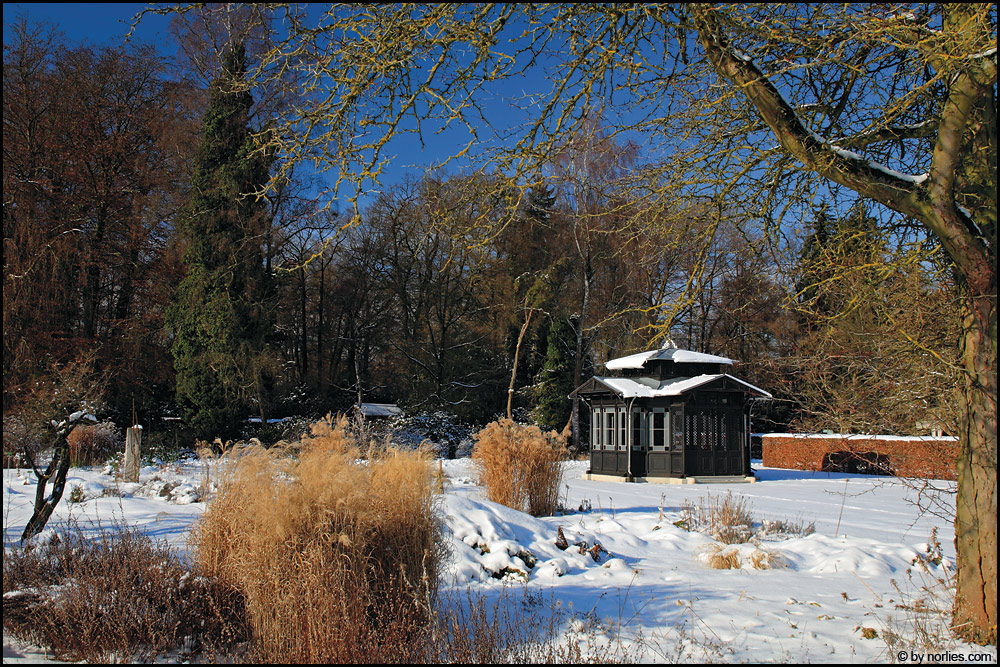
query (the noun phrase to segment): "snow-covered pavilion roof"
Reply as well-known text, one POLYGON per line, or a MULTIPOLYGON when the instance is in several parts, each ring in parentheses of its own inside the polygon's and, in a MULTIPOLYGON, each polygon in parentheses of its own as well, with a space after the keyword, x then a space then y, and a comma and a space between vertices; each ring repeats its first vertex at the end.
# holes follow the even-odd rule
POLYGON ((624 398, 651 398, 669 396, 677 396, 687 391, 722 378, 726 378, 743 386, 750 390, 768 398, 773 397, 770 393, 732 376, 725 374, 706 374, 687 378, 672 378, 662 381, 647 377, 629 378, 594 376, 593 380, 606 386, 624 398))
POLYGON ((690 351, 672 347, 668 347, 635 354, 610 360, 604 366, 609 370, 642 369, 649 360, 668 360, 677 363, 708 363, 730 365, 734 364, 732 360, 724 357, 690 351))

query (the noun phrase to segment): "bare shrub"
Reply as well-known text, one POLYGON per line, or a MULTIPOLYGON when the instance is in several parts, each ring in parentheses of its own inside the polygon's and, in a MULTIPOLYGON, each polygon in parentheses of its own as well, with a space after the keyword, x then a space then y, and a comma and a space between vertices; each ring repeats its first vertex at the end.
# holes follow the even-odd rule
POLYGON ((116 455, 120 447, 120 440, 116 434, 114 424, 105 422, 91 425, 82 424, 77 426, 69 433, 68 438, 71 466, 76 467, 100 465, 116 455))
POLYGON ((716 540, 724 544, 739 544, 748 542, 754 533, 753 527, 754 519, 748 502, 741 496, 734 498, 730 492, 723 498, 714 498, 710 495, 700 498, 697 505, 686 500, 682 509, 683 517, 680 523, 686 530, 706 533, 716 540))
POLYGON ((700 497, 697 504, 686 500, 682 508, 682 519, 674 524, 686 530, 705 533, 717 541, 728 545, 741 544, 766 538, 775 539, 809 535, 815 531, 814 523, 781 520, 757 522, 748 501, 742 496, 735 497, 728 491, 726 496, 721 498, 710 496, 700 497))
POLYGON ((553 431, 545 435, 537 426, 520 425, 506 418, 489 424, 476 435, 473 458, 479 470, 481 481, 490 500, 536 516, 552 515, 558 507, 558 497, 562 474, 562 461, 566 458, 565 439, 553 431))
POLYGON ((417 452, 375 451, 366 464, 361 462, 344 420, 327 418, 313 425, 311 435, 289 448, 249 448, 233 457, 221 480, 219 492, 195 528, 192 539, 198 561, 207 572, 244 593, 252 639, 247 659, 265 661, 279 658, 285 662, 420 662, 428 645, 420 639, 427 633, 442 547, 432 507, 433 487, 429 462, 417 452))
POLYGON ((133 529, 118 527, 89 540, 77 530, 66 531, 47 544, 26 543, 7 549, 3 561, 3 629, 19 639, 47 647, 57 659, 103 663, 143 660, 184 648, 188 650, 230 643, 243 639, 242 602, 239 594, 196 574, 164 545, 133 529))
POLYGON ((18 415, 12 415, 4 414, 2 430, 3 448, 3 468, 18 468, 27 467, 29 461, 36 458, 41 448, 42 437, 37 428, 31 428, 28 423, 18 415))
POLYGON ((963 628, 954 626, 952 614, 956 592, 955 571, 953 565, 944 557, 936 526, 931 533, 924 552, 915 557, 905 572, 905 581, 890 580, 897 594, 893 611, 881 611, 874 617, 882 626, 879 635, 886 644, 888 656, 896 656, 900 649, 916 650, 925 653, 937 653, 959 649, 963 643, 960 634, 963 628))

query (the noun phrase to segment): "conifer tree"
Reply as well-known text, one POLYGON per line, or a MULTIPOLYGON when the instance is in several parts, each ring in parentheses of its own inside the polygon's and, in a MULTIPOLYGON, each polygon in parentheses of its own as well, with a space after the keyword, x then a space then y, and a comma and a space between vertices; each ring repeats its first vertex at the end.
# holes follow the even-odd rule
POLYGON ((184 417, 202 438, 232 435, 255 398, 262 411, 266 341, 272 326, 267 300, 269 278, 265 271, 262 248, 266 223, 265 211, 254 195, 268 180, 269 160, 257 151, 249 125, 253 96, 242 88, 247 61, 243 45, 236 43, 227 52, 220 77, 213 84, 193 174, 190 203, 180 220, 179 234, 185 244, 184 259, 186 275, 178 287, 167 316, 174 335, 172 349, 176 374, 176 397, 184 417))
POLYGON ((537 402, 533 415, 537 423, 543 428, 561 430, 566 426, 570 418, 572 405, 568 396, 575 389, 574 382, 576 340, 576 328, 578 324, 574 319, 555 318, 551 321, 548 336, 548 344, 545 362, 537 378, 535 394, 537 402))

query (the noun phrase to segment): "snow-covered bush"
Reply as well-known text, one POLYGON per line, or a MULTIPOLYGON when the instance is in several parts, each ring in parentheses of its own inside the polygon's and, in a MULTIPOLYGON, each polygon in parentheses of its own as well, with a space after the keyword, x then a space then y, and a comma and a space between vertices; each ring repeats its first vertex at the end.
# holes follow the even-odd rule
POLYGON ((395 417, 389 420, 386 427, 393 442, 400 446, 414 448, 431 443, 436 450, 438 456, 445 458, 458 458, 469 455, 473 446, 472 437, 473 427, 459 422, 456 416, 448 412, 439 410, 395 417))

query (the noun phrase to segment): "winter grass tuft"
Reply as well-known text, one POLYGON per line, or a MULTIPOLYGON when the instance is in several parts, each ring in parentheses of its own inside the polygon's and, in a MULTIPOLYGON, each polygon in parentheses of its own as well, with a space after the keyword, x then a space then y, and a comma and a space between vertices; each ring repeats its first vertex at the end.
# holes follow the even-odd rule
POLYGON ((328 418, 313 425, 311 434, 289 448, 248 448, 232 454, 217 495, 194 530, 192 541, 198 562, 207 573, 244 594, 252 639, 249 658, 281 656, 287 662, 421 662, 426 643, 420 640, 428 630, 442 549, 438 525, 432 513, 433 479, 429 462, 417 452, 380 451, 363 463, 345 421, 328 418))
POLYGON ((480 479, 490 500, 536 516, 550 516, 558 509, 562 469, 561 465, 566 456, 565 440, 553 431, 545 435, 537 426, 520 425, 507 418, 489 424, 476 435, 473 458, 480 472, 480 479))
POLYGON ((746 546, 742 548, 736 545, 727 545, 714 544, 709 547, 702 557, 706 564, 713 569, 745 569, 766 570, 784 567, 785 563, 778 555, 773 552, 756 547, 746 546))
POLYGON ((815 530, 814 523, 787 521, 756 521, 750 503, 742 496, 734 497, 729 491, 726 496, 720 498, 709 495, 698 499, 697 505, 687 500, 682 508, 682 518, 674 524, 688 531, 705 533, 722 544, 731 545, 741 544, 767 539, 781 539, 812 534, 815 530))

